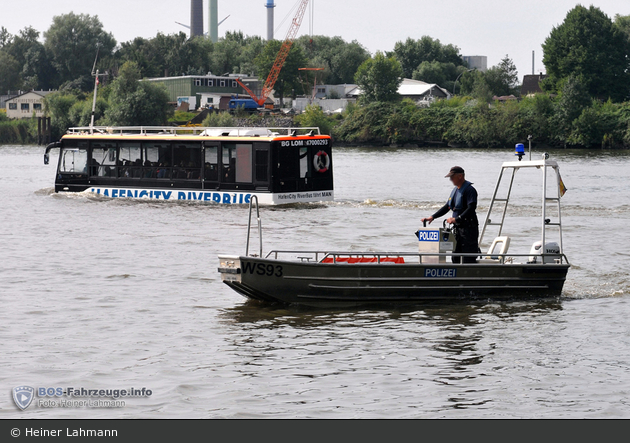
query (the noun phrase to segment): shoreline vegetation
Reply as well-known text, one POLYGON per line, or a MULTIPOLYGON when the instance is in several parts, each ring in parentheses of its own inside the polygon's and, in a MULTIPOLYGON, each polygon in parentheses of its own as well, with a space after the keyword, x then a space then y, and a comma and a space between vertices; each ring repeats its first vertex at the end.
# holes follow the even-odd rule
MULTIPOLYGON (((563 23, 553 28, 542 46, 546 75, 540 75, 538 92, 522 91, 517 70, 507 53, 499 64, 483 71, 469 68, 457 47, 426 36, 397 42, 392 51, 371 53, 357 41, 347 42, 340 37, 303 36, 295 40, 273 91, 280 102, 303 92, 307 97, 315 84, 357 84, 363 95, 340 113, 325 114, 319 106, 311 105, 301 114, 249 115, 242 111, 210 113, 201 125, 211 127, 276 126, 318 126, 322 133, 331 135, 337 146, 365 146, 511 148, 532 136, 532 145, 556 148, 630 149, 630 15, 609 18, 598 8, 578 5, 568 12, 563 23), (458 93, 447 98, 417 102, 397 94, 403 78, 417 79, 458 93), (301 74, 298 68, 306 65, 324 69, 318 74, 301 74)), ((228 32, 216 44, 204 37, 189 38, 183 33, 144 38, 118 44, 96 16, 72 13, 55 16, 42 44, 39 32, 29 26, 14 36, 0 26, 0 91, 35 90, 56 90, 43 98, 45 116, 51 117, 52 140, 59 140, 69 127, 88 126, 91 118, 94 80, 89 71, 93 66, 106 75, 99 86, 95 111, 95 126, 162 126, 184 124, 197 114, 175 111, 165 86, 141 79, 158 76, 204 75, 210 72, 234 72, 267 78, 281 42, 267 42, 257 36, 244 36, 242 32, 228 32), (80 40, 80 48, 67 43, 80 40), (93 64, 98 47, 98 63, 93 64)), ((37 144, 38 118, 12 120, 0 109, 0 144, 37 144)))

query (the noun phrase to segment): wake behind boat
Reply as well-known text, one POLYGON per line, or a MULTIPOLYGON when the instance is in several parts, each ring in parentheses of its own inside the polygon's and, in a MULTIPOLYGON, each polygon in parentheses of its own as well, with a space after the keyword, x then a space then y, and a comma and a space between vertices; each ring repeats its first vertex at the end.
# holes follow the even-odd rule
POLYGON ((473 257, 474 263, 452 263, 455 239, 451 228, 422 228, 417 232, 419 243, 418 252, 381 252, 272 250, 263 257, 260 215, 256 199, 251 200, 246 251, 245 255, 219 255, 219 271, 225 284, 246 297, 262 301, 311 306, 351 306, 388 303, 398 304, 440 300, 531 298, 561 295, 570 264, 563 251, 560 200, 565 190, 557 162, 548 160, 548 155, 544 154, 541 160, 520 161, 523 154, 517 152, 520 160, 503 163, 483 225, 479 241, 480 246, 492 228, 498 232, 485 253, 467 254, 457 253, 458 257, 473 257), (504 235, 503 229, 516 175, 522 169, 538 170, 542 172, 542 197, 540 217, 541 234, 534 242, 529 252, 508 253, 511 237, 504 235), (252 211, 256 208, 260 243, 258 254, 249 254, 252 211), (548 241, 548 229, 554 229, 558 241, 548 241), (548 212, 554 213, 554 218, 548 218, 548 212), (555 210, 547 211, 551 205, 555 210))

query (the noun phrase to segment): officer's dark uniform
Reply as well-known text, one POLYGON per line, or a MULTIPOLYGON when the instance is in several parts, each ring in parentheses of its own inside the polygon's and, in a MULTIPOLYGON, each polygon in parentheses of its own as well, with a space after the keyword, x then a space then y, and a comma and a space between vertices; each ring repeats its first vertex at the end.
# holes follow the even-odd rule
MULTIPOLYGON (((477 202, 477 192, 470 181, 464 181, 460 189, 454 188, 446 204, 435 213, 432 217, 435 219, 444 215, 450 210, 454 211, 452 216, 456 219, 455 230, 456 246, 454 252, 469 253, 475 253, 480 252, 478 244, 479 230, 476 212, 477 202)), ((452 259, 453 263, 460 263, 461 258, 463 263, 476 263, 476 257, 462 257, 453 255, 452 259)))

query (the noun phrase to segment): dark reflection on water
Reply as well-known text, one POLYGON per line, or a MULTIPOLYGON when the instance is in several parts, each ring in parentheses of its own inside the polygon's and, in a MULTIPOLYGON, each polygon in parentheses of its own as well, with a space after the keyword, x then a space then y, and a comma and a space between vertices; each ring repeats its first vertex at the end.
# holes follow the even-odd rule
POLYGON ((376 318, 386 317, 392 320, 408 320, 411 315, 415 321, 415 315, 422 313, 424 319, 447 325, 471 326, 476 324, 475 316, 481 313, 491 313, 499 317, 504 317, 512 315, 543 313, 553 309, 561 309, 562 305, 559 297, 539 300, 496 303, 472 303, 461 301, 433 302, 395 307, 384 305, 367 309, 363 308, 322 308, 277 304, 267 303, 254 300, 246 300, 235 306, 221 310, 219 318, 226 323, 249 323, 253 324, 263 322, 265 327, 284 326, 288 324, 297 327, 315 327, 330 323, 334 323, 336 319, 344 319, 349 315, 361 314, 369 317, 371 313, 376 318))

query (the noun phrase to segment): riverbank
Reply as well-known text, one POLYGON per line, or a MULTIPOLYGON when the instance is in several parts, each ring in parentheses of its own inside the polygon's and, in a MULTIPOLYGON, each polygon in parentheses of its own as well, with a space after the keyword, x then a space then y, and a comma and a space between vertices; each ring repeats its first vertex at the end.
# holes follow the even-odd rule
MULTIPOLYGON (((528 144, 528 136, 532 135, 532 146, 546 149, 572 148, 583 149, 630 149, 630 102, 618 103, 593 101, 589 106, 570 107, 559 99, 542 94, 508 102, 480 103, 468 97, 462 97, 436 102, 429 107, 419 107, 410 100, 391 102, 376 102, 363 105, 351 105, 341 114, 325 115, 321 109, 312 107, 300 115, 265 115, 235 116, 228 113, 211 114, 203 121, 203 126, 244 127, 319 127, 322 133, 332 135, 337 147, 351 147, 468 148, 513 148, 516 143, 528 144)), ((37 144, 37 121, 32 119, 12 120, 0 119, 0 144, 37 144)))

